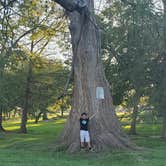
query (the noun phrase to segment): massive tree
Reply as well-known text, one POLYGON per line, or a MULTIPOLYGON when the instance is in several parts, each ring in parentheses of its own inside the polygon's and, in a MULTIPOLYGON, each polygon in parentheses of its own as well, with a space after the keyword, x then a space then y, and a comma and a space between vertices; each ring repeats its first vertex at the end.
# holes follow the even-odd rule
POLYGON ((135 148, 135 146, 130 140, 123 132, 118 121, 114 111, 111 95, 109 89, 109 85, 106 79, 105 75, 101 61, 100 31, 96 22, 94 14, 94 7, 93 0, 54 0, 66 9, 68 16, 70 20, 70 30, 72 39, 73 57, 74 84, 73 107, 60 138, 60 143, 66 147, 69 152, 74 152, 78 150, 80 146, 79 139, 79 117, 82 112, 87 112, 89 116, 97 112, 96 116, 91 120, 90 125, 90 132, 92 143, 95 147, 96 151, 101 151, 106 150, 110 148, 135 148), (104 91, 104 99, 100 100, 96 99, 96 87, 103 87, 104 91))

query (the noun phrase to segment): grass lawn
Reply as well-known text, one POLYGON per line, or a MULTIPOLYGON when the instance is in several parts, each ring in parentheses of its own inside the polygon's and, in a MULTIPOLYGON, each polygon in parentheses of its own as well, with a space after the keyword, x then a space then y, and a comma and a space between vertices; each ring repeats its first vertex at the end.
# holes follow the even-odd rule
MULTIPOLYGON (((137 136, 132 136, 133 141, 137 143, 140 146, 144 147, 144 150, 135 152, 127 151, 120 151, 110 150, 110 152, 104 153, 83 153, 75 154, 71 155, 64 152, 58 152, 55 150, 56 142, 56 138, 59 133, 63 127, 64 119, 54 121, 46 122, 39 122, 37 125, 32 122, 28 122, 28 134, 18 134, 12 133, 4 134, 0 133, 0 166, 166 166, 166 141, 165 141, 158 137, 160 129, 160 125, 138 125, 138 132, 141 133, 137 136)), ((19 123, 16 121, 9 121, 3 125, 6 129, 16 131, 19 127, 19 123)), ((127 132, 128 126, 123 127, 127 132)))

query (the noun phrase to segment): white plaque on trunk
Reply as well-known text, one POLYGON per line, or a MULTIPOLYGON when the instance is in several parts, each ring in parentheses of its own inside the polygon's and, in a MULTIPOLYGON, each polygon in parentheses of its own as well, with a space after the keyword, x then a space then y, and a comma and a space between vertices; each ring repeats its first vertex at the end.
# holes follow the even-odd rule
POLYGON ((96 99, 100 100, 103 99, 104 99, 104 88, 102 87, 96 87, 96 99))

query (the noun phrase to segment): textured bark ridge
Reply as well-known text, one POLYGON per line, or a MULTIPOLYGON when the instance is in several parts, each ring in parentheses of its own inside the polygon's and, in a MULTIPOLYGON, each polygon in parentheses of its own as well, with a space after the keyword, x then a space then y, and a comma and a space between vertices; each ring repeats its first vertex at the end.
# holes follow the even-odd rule
MULTIPOLYGON (((66 146, 69 152, 74 152, 78 151, 80 147, 79 134, 79 117, 82 112, 87 112, 89 116, 90 116, 97 112, 96 116, 90 121, 90 133, 92 145, 94 146, 96 151, 100 151, 107 150, 111 148, 125 148, 134 149, 135 146, 130 140, 123 132, 118 121, 114 111, 112 99, 110 94, 109 85, 106 79, 105 75, 101 61, 100 48, 100 34, 98 29, 95 24, 95 19, 92 14, 88 14, 86 9, 81 14, 77 12, 73 12, 69 13, 70 24, 70 28, 72 39, 73 52, 74 60, 74 90, 73 107, 71 111, 61 136, 60 137, 60 143, 66 146), (96 96, 96 87, 104 87, 104 95, 105 99, 97 101, 96 96)), ((89 11, 92 12, 93 8, 93 4, 92 0, 88 0, 88 5, 89 11)))

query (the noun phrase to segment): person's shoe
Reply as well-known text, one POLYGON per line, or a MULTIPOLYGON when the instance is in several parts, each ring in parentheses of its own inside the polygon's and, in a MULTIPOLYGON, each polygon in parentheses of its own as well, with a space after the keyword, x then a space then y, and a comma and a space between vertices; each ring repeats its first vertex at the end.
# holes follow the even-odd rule
POLYGON ((94 148, 90 147, 89 148, 90 153, 91 152, 95 152, 94 148))

